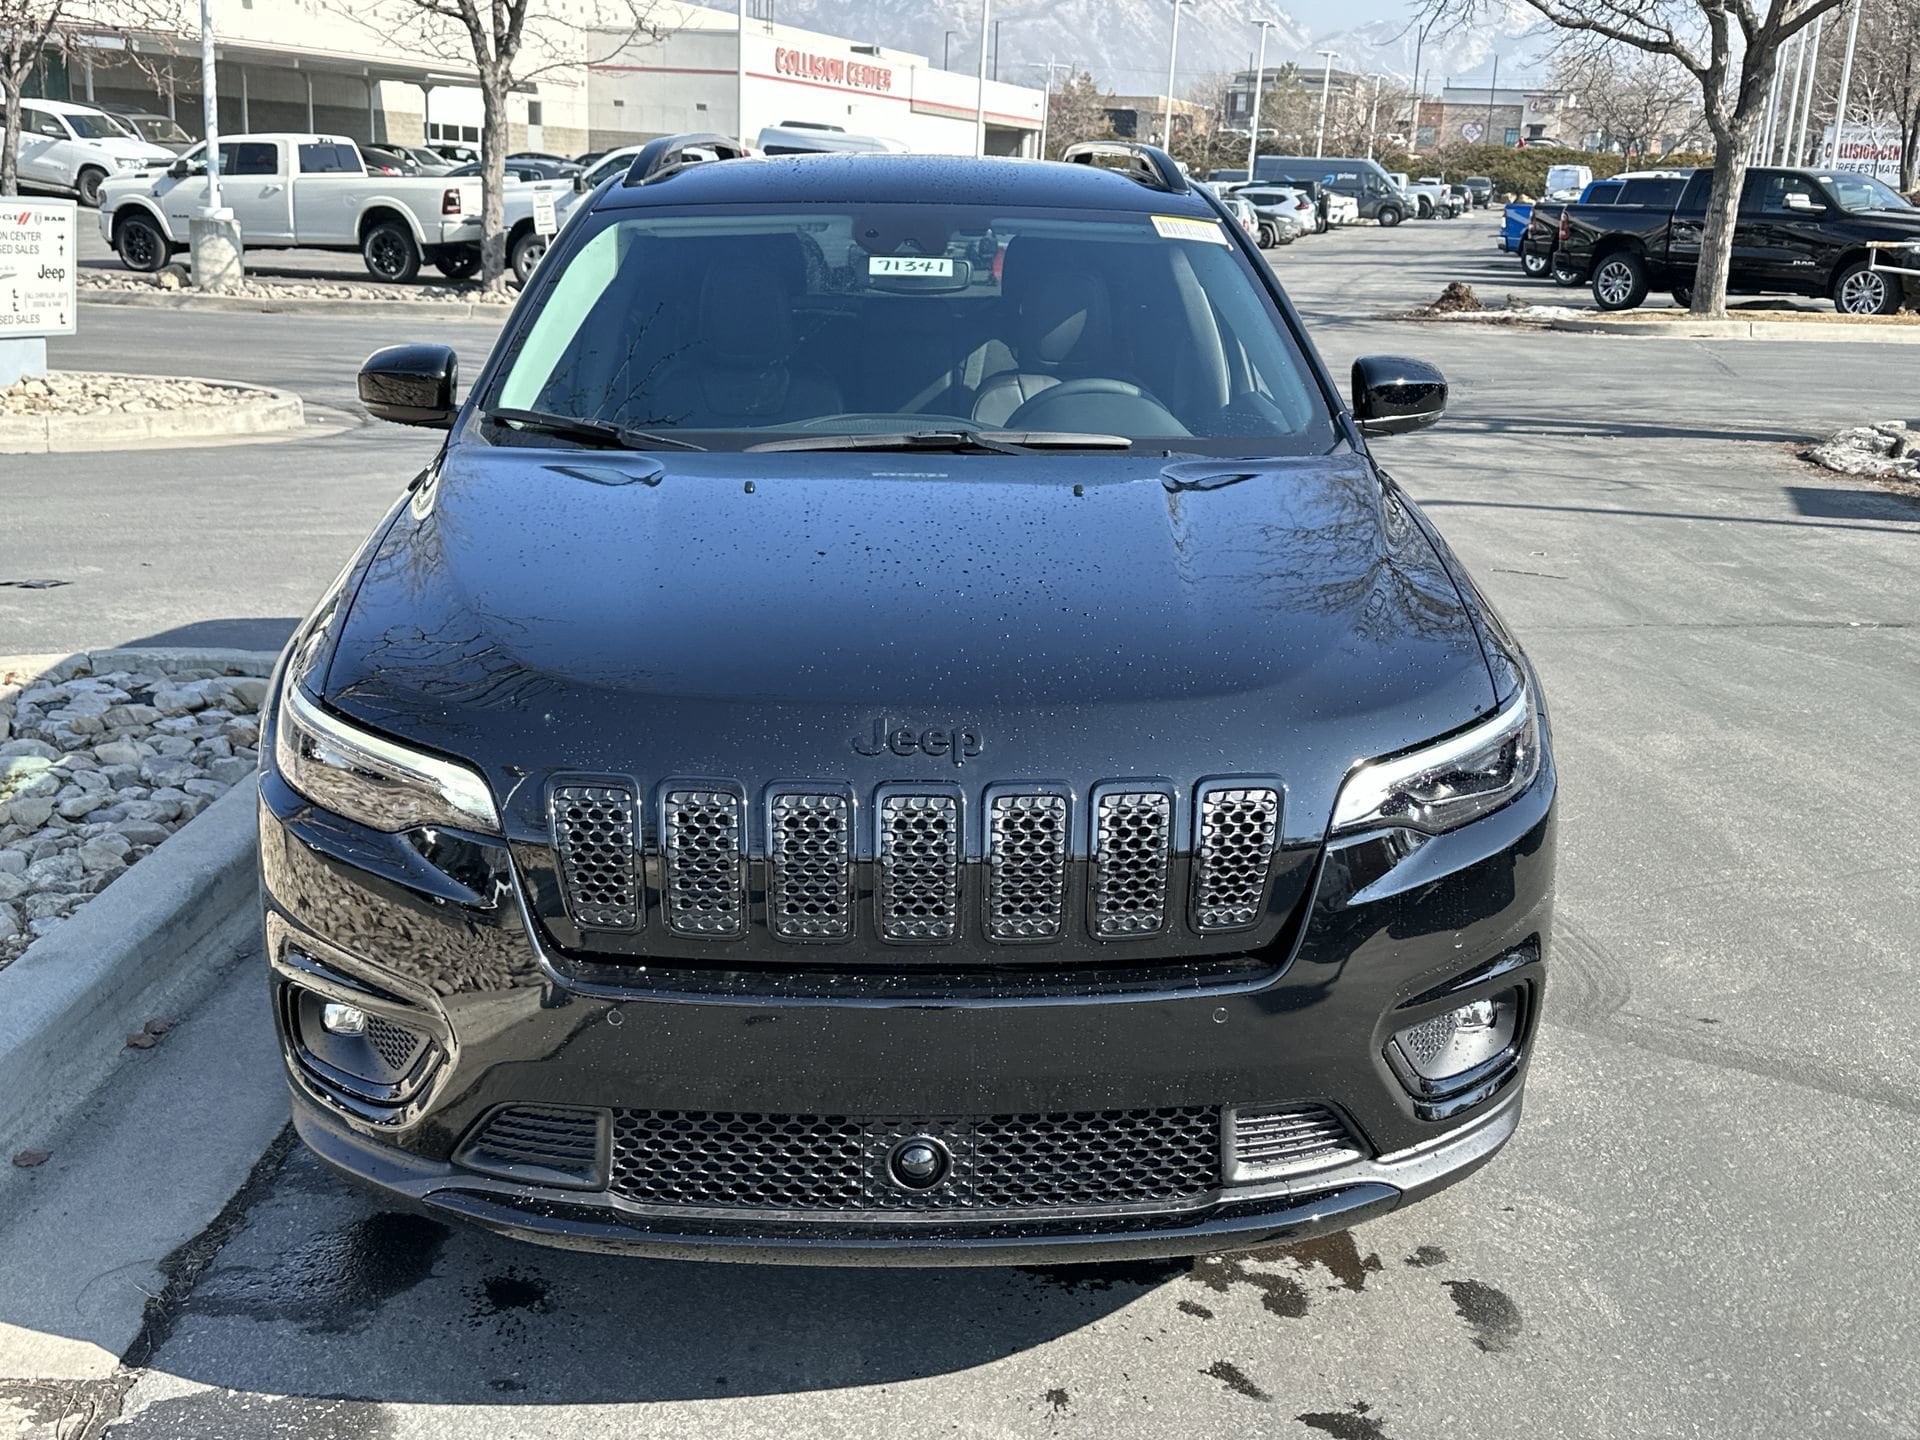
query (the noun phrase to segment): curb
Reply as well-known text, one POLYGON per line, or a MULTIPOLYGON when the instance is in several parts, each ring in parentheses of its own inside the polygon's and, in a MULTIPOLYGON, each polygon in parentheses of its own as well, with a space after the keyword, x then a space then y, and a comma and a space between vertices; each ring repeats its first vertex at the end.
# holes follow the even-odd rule
POLYGON ((253 943, 251 903, 256 891, 256 786, 242 783, 230 790, 51 933, 40 938, 0 976, 0 1157, 54 1135, 87 1101, 124 1050, 126 1035, 152 1018, 167 1018, 197 1001, 253 943))
POLYGON ((1547 322, 1547 328, 1561 332, 1680 339, 1729 338, 1781 341, 1920 344, 1920 325, 1907 328, 1866 324, 1856 325, 1832 322, 1799 323, 1761 320, 1711 320, 1684 322, 1571 320, 1562 319, 1547 322))
MULTIPOLYGON (((296 394, 232 381, 182 376, 167 378, 252 391, 248 399, 214 408, 91 415, 0 416, 0 454, 32 454, 139 448, 143 445, 286 432, 304 427, 304 404, 296 394)), ((127 375, 127 379, 152 379, 157 377, 127 375)), ((95 372, 119 379, 117 372, 95 372)))
POLYGON ((514 307, 510 304, 454 301, 397 299, 392 301, 288 297, 284 299, 205 295, 155 290, 152 294, 119 290, 82 290, 78 297, 80 305, 130 306, 194 312, 277 314, 315 314, 357 318, 422 312, 427 319, 472 319, 492 316, 504 322, 514 307))

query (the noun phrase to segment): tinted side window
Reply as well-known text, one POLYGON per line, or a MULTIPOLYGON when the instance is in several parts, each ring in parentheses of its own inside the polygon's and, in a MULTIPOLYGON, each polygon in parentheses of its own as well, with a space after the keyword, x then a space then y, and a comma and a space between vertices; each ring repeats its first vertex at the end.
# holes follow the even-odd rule
POLYGON ((1676 202, 1686 182, 1673 178, 1663 178, 1631 181, 1625 183, 1618 203, 1630 205, 1669 206, 1676 202))
POLYGON ((1587 203, 1594 204, 1606 204, 1623 203, 1623 186, 1618 184, 1595 184, 1589 191, 1587 203))
POLYGON ((241 143, 222 143, 219 147, 220 170, 223 175, 240 176, 272 176, 278 172, 278 159, 276 147, 272 143, 245 142, 241 143))
POLYGON ((304 143, 299 146, 300 172, 305 173, 332 173, 345 172, 356 173, 362 170, 357 151, 351 145, 326 143, 304 143))
POLYGON ((28 111, 29 115, 33 116, 32 133, 62 139, 70 138, 65 128, 57 116, 50 112, 28 111))
POLYGON ((1798 174, 1777 172, 1761 176, 1750 177, 1750 183, 1743 192, 1742 209, 1775 214, 1800 213, 1825 207, 1826 201, 1819 189, 1810 178, 1798 174))

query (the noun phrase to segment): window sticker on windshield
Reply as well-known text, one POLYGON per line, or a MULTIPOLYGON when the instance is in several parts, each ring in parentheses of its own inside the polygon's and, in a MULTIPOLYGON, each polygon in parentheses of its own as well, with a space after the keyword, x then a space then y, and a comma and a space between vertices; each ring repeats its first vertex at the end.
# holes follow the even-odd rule
POLYGON ((931 277, 952 278, 955 273, 955 263, 951 256, 890 256, 874 255, 869 257, 868 274, 874 277, 931 277))
POLYGON ((1216 221, 1155 214, 1151 218, 1156 231, 1162 238, 1206 242, 1227 245, 1231 243, 1216 221))

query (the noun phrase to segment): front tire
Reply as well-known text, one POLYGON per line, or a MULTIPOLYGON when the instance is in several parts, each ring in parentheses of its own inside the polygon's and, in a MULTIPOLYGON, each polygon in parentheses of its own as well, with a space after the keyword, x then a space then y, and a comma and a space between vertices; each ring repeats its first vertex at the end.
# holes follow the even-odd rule
POLYGON ((1404 218, 1404 213, 1400 208, 1393 206, 1385 206, 1377 213, 1377 222, 1381 227, 1390 228, 1398 226, 1404 218))
POLYGON ((408 229, 397 220, 384 220, 372 226, 363 237, 362 249, 363 259, 369 272, 377 279, 387 283, 408 284, 417 277, 422 260, 421 252, 408 229))
POLYGON ((95 167, 88 167, 81 170, 76 179, 76 189, 79 201, 84 206, 91 208, 98 208, 100 203, 101 187, 107 176, 105 170, 95 167))
POLYGON ((1872 269, 1866 261, 1857 261, 1842 269, 1834 280, 1831 297, 1839 313, 1851 315, 1891 315, 1899 309, 1904 297, 1903 292, 1888 274, 1872 269))
POLYGON ((535 230, 529 229, 513 240, 508 261, 518 282, 524 289, 543 259, 548 247, 549 237, 535 230))
POLYGON ((468 279, 478 271, 480 264, 480 257, 477 250, 466 250, 438 256, 433 263, 441 274, 455 281, 468 279))
POLYGON ((1590 288, 1598 306, 1602 311, 1621 311, 1636 308, 1644 302, 1649 288, 1648 276, 1644 260, 1635 252, 1622 250, 1606 256, 1594 269, 1590 288))
POLYGON ((157 223, 144 213, 133 213, 122 218, 114 229, 115 250, 128 269, 141 273, 154 273, 165 267, 171 250, 157 223))

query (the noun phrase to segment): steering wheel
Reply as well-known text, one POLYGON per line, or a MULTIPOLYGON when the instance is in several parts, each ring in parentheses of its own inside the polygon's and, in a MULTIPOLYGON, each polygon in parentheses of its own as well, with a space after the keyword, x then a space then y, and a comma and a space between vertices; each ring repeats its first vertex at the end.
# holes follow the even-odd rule
POLYGON ((1062 381, 1021 404, 1009 417, 1002 428, 1012 432, 1020 430, 1186 436, 1192 433, 1162 403, 1137 384, 1116 379, 1088 377, 1062 381))

